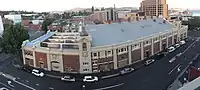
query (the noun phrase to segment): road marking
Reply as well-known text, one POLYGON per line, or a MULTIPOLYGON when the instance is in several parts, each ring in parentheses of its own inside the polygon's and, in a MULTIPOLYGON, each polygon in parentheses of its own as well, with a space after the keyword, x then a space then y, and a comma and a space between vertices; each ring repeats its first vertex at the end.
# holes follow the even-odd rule
POLYGON ((196 55, 192 60, 192 61, 196 60, 199 56, 200 54, 198 52, 196 55))
POLYGON ((12 82, 11 81, 7 81, 8 85, 11 85, 9 86, 13 87, 15 86, 11 84, 12 82))
POLYGON ((15 90, 15 89, 1 82, 0 83, 0 84, 6 87, 7 88, 12 89, 10 90, 15 90))
POLYGON ((27 85, 15 80, 16 79, 13 80, 14 82, 19 84, 32 90, 37 90, 35 89, 34 88, 27 85))
POLYGON ((39 86, 39 84, 36 84, 36 86, 39 86))
POLYGON ((103 76, 102 79, 110 78, 111 77, 118 76, 120 74, 119 73, 115 74, 106 76, 103 76))
POLYGON ((95 90, 103 90, 110 89, 116 87, 122 86, 124 83, 122 83, 120 84, 114 85, 102 88, 96 89, 92 89, 95 90))
POLYGON ((169 62, 171 63, 177 59, 174 57, 170 59, 169 62))
POLYGON ((180 64, 176 65, 168 74, 171 74, 176 68, 180 66, 180 64))
POLYGON ((189 46, 184 50, 182 54, 184 54, 188 49, 194 45, 194 43, 198 42, 196 41, 195 41, 191 44, 189 45, 191 46, 189 46))
POLYGON ((50 87, 49 88, 50 90, 54 90, 54 88, 50 87))
POLYGON ((27 80, 25 80, 25 82, 30 82, 27 80))

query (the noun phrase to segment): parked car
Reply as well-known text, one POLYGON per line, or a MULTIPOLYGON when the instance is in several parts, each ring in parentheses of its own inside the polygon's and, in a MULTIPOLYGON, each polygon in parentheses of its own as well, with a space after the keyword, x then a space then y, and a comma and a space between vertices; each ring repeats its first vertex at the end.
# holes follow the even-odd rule
POLYGON ((98 77, 94 76, 84 76, 83 82, 93 82, 98 81, 98 77))
POLYGON ((0 87, 0 90, 10 90, 4 87, 2 87, 1 89, 0 87))
POLYGON ((135 70, 134 68, 126 68, 120 71, 121 76, 122 75, 127 74, 125 73, 129 73, 135 70))
POLYGON ((44 73, 36 69, 33 69, 32 72, 32 74, 39 77, 43 77, 44 75, 44 73))
POLYGON ((180 45, 184 45, 186 42, 183 40, 181 40, 180 43, 180 45))
POLYGON ((146 61, 145 60, 145 65, 148 65, 156 61, 154 60, 156 59, 150 59, 146 61))
POLYGON ((179 48, 180 46, 180 44, 175 44, 174 46, 175 48, 179 48))
POLYGON ((26 72, 31 73, 32 69, 26 66, 24 66, 20 68, 22 69, 22 70, 26 72))
POLYGON ((169 53, 175 51, 175 47, 172 46, 168 48, 168 51, 169 53))
POLYGON ((75 81, 75 78, 71 76, 64 76, 60 78, 62 79, 60 80, 73 82, 75 81))

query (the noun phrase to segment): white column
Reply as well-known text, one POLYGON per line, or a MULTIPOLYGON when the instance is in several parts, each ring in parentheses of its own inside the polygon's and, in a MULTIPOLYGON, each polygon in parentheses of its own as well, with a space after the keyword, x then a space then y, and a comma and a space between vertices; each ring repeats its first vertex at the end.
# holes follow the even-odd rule
POLYGON ((166 37, 166 47, 170 46, 168 44, 168 34, 166 37))
POLYGON ((174 43, 174 34, 172 32, 172 46, 174 43))
POLYGON ((144 49, 143 40, 141 43, 141 60, 145 59, 144 58, 144 49))
POLYGON ((35 56, 36 58, 35 53, 35 49, 33 49, 33 64, 35 68, 36 66, 36 59, 35 56))
POLYGON ((24 49, 25 48, 22 48, 22 52, 23 58, 23 64, 25 65, 26 64, 25 60, 24 49))
POLYGON ((131 53, 132 53, 131 50, 132 52, 131 45, 129 45, 128 47, 128 51, 129 55, 128 53, 129 57, 129 65, 132 64, 131 61, 132 60, 131 53))
POLYGON ((117 63, 117 56, 116 49, 113 49, 113 57, 114 65, 114 69, 115 69, 119 68, 117 66, 118 61, 117 63))
POLYGON ((151 55, 155 54, 154 53, 154 42, 152 38, 151 41, 152 42, 151 45, 151 55))
POLYGON ((60 58, 60 62, 61 72, 64 72, 63 61, 62 53, 61 52, 60 58))
POLYGON ((160 51, 162 51, 162 38, 159 38, 160 42, 160 51))
POLYGON ((52 57, 51 59, 52 55, 50 55, 50 51, 48 50, 47 54, 46 52, 47 56, 47 70, 50 71, 51 71, 51 61, 52 57))

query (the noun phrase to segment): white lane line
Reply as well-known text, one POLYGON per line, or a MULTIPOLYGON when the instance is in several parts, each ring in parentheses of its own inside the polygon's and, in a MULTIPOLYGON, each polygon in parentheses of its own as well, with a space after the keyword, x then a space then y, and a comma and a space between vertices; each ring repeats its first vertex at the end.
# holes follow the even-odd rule
POLYGON ((198 42, 196 41, 195 41, 191 44, 189 45, 191 46, 189 46, 184 50, 182 54, 184 54, 188 49, 194 45, 194 43, 198 42))
POLYGON ((19 84, 32 90, 37 90, 35 89, 34 88, 27 85, 15 80, 14 78, 13 80, 14 82, 19 84))
POLYGON ((174 57, 170 59, 169 62, 171 63, 177 59, 174 57))
POLYGON ((5 84, 1 82, 0 83, 0 84, 6 87, 7 88, 12 89, 10 90, 14 90, 16 89, 12 88, 5 84))
POLYGON ((176 65, 168 74, 171 74, 176 68, 180 66, 180 64, 176 65))
POLYGON ((106 87, 102 88, 94 89, 92 90, 103 90, 110 89, 116 87, 118 87, 124 84, 125 83, 120 83, 122 84, 118 84, 106 87))
POLYGON ((198 52, 195 57, 194 56, 193 61, 197 59, 198 58, 200 54, 198 52))
POLYGON ((11 85, 9 86, 13 87, 15 86, 11 84, 12 82, 11 81, 7 81, 8 85, 11 85))
POLYGON ((115 74, 106 76, 103 76, 102 79, 110 78, 111 77, 118 76, 120 74, 119 73, 115 74))

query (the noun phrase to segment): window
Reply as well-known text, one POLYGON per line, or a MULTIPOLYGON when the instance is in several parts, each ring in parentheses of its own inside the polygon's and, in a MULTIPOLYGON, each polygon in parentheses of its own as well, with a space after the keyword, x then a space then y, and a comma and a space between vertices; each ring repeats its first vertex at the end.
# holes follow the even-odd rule
POLYGON ((111 55, 111 51, 107 51, 107 56, 111 55))
POLYGON ((83 62, 83 65, 88 65, 90 63, 87 62, 83 62))
POLYGON ((82 46, 83 51, 87 51, 87 44, 85 43, 83 43, 82 46))
POLYGON ((89 71, 89 69, 83 69, 83 71, 89 71))
POLYGON ((97 57, 97 53, 93 53, 93 56, 96 57, 97 57))

